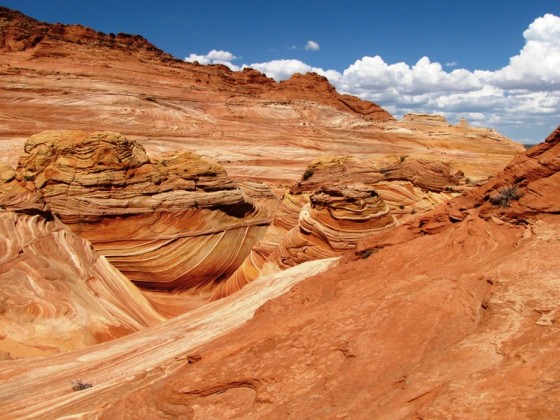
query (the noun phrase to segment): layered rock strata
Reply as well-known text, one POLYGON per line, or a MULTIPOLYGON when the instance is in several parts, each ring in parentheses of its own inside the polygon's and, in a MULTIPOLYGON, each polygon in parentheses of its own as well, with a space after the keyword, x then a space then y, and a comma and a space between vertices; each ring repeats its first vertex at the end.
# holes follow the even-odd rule
POLYGON ((321 417, 392 418, 505 417, 554 418, 560 398, 556 383, 560 380, 557 325, 560 281, 558 201, 554 188, 559 168, 560 134, 558 130, 545 144, 519 158, 487 185, 479 186, 459 198, 362 241, 373 250, 369 258, 357 258, 353 249, 339 265, 308 279, 259 309, 250 321, 243 310, 249 301, 255 308, 256 288, 285 286, 299 270, 323 266, 323 261, 311 262, 253 283, 242 291, 201 310, 137 334, 109 343, 104 347, 40 359, 35 363, 0 364, 0 400, 6 417, 84 415, 109 419, 131 414, 140 417, 244 417, 248 418, 321 417), (80 375, 94 384, 85 392, 73 392, 68 383, 68 375, 80 375), (494 199, 504 187, 516 184, 519 194, 505 206, 494 199), (228 334, 207 341, 208 327, 217 325, 228 334), (232 331, 223 324, 240 317, 243 325, 232 331), (427 224, 438 221, 439 229, 425 229, 427 224))
POLYGON ((246 187, 247 195, 229 179, 221 166, 207 162, 191 152, 174 153, 150 159, 139 144, 119 134, 103 132, 58 131, 42 133, 31 137, 27 142, 16 172, 16 179, 26 188, 39 191, 49 209, 75 232, 92 243, 97 251, 129 278, 143 287, 159 290, 196 289, 211 288, 215 281, 228 276, 238 267, 269 224, 277 200, 266 187, 246 187), (252 202, 245 197, 259 197, 252 202))
POLYGON ((391 227, 397 223, 395 217, 391 214, 387 205, 373 188, 364 184, 330 184, 324 185, 309 196, 305 195, 294 196, 289 194, 285 197, 277 215, 262 241, 252 249, 251 253, 235 273, 214 291, 213 300, 235 292, 260 276, 286 269, 308 261, 323 259, 342 255, 346 251, 353 248, 360 239, 391 227))
POLYGON ((56 218, 46 219, 40 215, 32 216, 12 211, 0 211, 0 359, 36 357, 81 348, 128 334, 156 324, 164 320, 154 309, 138 289, 123 275, 94 251, 90 243, 76 236, 56 218))
POLYGON ((394 226, 396 221, 386 204, 373 188, 363 184, 345 185, 335 184, 322 186, 309 197, 310 203, 304 206, 300 213, 297 227, 290 230, 282 240, 278 248, 270 255, 269 260, 276 266, 282 269, 307 261, 326 258, 339 255, 343 252, 354 248, 358 240, 394 226))
POLYGON ((559 261, 554 256, 560 249, 559 208, 556 177, 560 168, 560 129, 543 144, 519 157, 492 181, 390 230, 378 233, 364 242, 362 250, 372 249, 371 257, 356 259, 353 251, 346 262, 263 307, 256 318, 246 326, 206 346, 198 347, 203 362, 183 369, 143 394, 130 395, 113 406, 106 414, 114 416, 147 397, 152 399, 143 406, 142 413, 152 412, 163 400, 174 403, 192 416, 238 415, 248 417, 280 416, 287 412, 298 417, 352 416, 381 418, 510 417, 554 417, 560 396, 553 384, 560 379, 558 348, 560 334, 556 326, 560 294, 559 261), (507 204, 497 198, 509 187, 518 187, 507 204), (266 404, 245 402, 264 399, 266 404), (299 372, 295 381, 288 372, 299 372), (157 397, 149 397, 157 389, 157 397), (258 357, 259 363, 249 366, 258 357))
POLYGON ((462 173, 439 161, 411 158, 403 156, 374 161, 352 157, 336 157, 320 159, 310 164, 299 182, 286 193, 275 217, 264 237, 254 248, 235 273, 216 289, 213 295, 214 299, 233 293, 260 275, 287 268, 305 261, 339 255, 345 250, 352 249, 361 238, 372 235, 393 226, 400 219, 410 218, 419 213, 424 213, 457 195, 468 186, 462 173))
POLYGON ((398 121, 376 104, 338 93, 326 79, 315 74, 295 75, 289 80, 278 82, 251 68, 235 72, 222 65, 205 66, 176 60, 138 36, 103 34, 78 25, 51 25, 34 20, 12 10, 0 8, 0 149, 3 159, 15 166, 18 157, 15 152, 31 134, 50 129, 70 129, 115 131, 140 142, 152 155, 186 149, 224 165, 230 176, 237 180, 263 181, 285 186, 297 181, 310 161, 326 155, 339 156, 353 155, 378 157, 407 155, 449 162, 473 180, 485 179, 505 166, 523 148, 493 130, 450 124, 443 118, 419 117, 398 121))

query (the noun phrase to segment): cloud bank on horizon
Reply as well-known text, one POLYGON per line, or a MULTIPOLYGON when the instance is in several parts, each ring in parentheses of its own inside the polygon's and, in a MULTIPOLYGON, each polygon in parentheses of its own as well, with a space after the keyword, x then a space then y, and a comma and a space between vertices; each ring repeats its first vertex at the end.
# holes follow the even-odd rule
MULTIPOLYGON (((446 116, 453 123, 464 117, 473 125, 492 127, 517 140, 529 142, 539 142, 560 123, 560 18, 549 13, 534 20, 523 33, 525 44, 518 54, 510 58, 508 65, 494 71, 456 68, 456 62, 444 64, 452 70, 446 71, 440 63, 431 61, 426 55, 412 65, 403 62, 388 64, 379 56, 364 56, 342 71, 314 67, 295 59, 282 59, 259 63, 236 65, 232 63, 238 58, 230 52, 213 50, 205 55, 190 54, 185 60, 190 62, 197 61, 202 64, 225 64, 233 70, 240 70, 246 67, 254 68, 279 81, 287 79, 295 73, 315 72, 326 77, 340 92, 354 95, 379 104, 397 117, 413 112, 436 113, 446 116), (531 133, 540 137, 531 139, 531 133)), ((304 49, 311 51, 319 51, 319 43, 309 40, 304 49)))

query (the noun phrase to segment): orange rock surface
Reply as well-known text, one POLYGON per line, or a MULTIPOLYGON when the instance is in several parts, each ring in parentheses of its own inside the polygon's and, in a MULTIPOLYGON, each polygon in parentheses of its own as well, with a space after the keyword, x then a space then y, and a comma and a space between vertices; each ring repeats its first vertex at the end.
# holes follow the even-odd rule
POLYGON ((155 327, 92 348, 30 361, 0 362, 0 400, 7 417, 80 415, 88 417, 117 418, 122 416, 202 418, 207 417, 286 418, 291 417, 424 418, 459 417, 554 418, 560 397, 556 384, 560 378, 558 348, 560 336, 556 323, 560 296, 560 264, 555 256, 560 250, 557 197, 545 194, 554 188, 560 160, 560 128, 546 142, 514 160, 509 167, 490 182, 397 227, 363 241, 362 248, 375 250, 367 259, 356 258, 353 251, 334 268, 333 261, 313 261, 251 283, 240 292, 155 327), (505 208, 489 201, 503 186, 517 186, 519 194, 505 208), (267 299, 259 291, 281 288, 283 295, 263 305, 251 320, 251 312, 267 299), (72 391, 67 378, 80 377, 94 386, 81 392, 72 391), (317 273, 286 292, 286 284, 312 273, 317 273), (533 193, 543 194, 536 203, 529 199, 533 193), (437 222, 439 229, 427 227, 437 222), (226 316, 233 309, 235 317, 226 316))
POLYGON ((415 214, 425 212, 457 195, 457 191, 467 188, 463 174, 438 161, 402 157, 395 161, 386 162, 381 168, 369 160, 348 157, 321 159, 311 163, 304 173, 302 180, 292 187, 290 192, 285 195, 272 223, 261 241, 253 247, 250 254, 236 272, 214 290, 213 299, 221 298, 235 292, 264 273, 271 273, 307 261, 339 255, 355 247, 361 238, 373 235, 397 224, 397 219, 405 220, 415 214))
POLYGON ((0 7, 0 150, 5 164, 0 164, 0 404, 2 418, 514 418, 556 418, 560 404, 559 367, 560 235, 560 127, 542 144, 520 155, 521 147, 492 130, 469 126, 464 120, 452 127, 442 116, 409 115, 398 122, 377 105, 337 93, 324 77, 299 74, 280 84, 253 70, 234 72, 223 66, 202 66, 173 59, 140 36, 103 34, 84 27, 42 23, 0 7))
POLYGON ((159 323, 164 320, 155 310, 135 286, 103 257, 98 256, 87 241, 80 239, 58 220, 47 220, 39 215, 31 216, 20 213, 3 211, 0 215, 0 341, 0 359, 42 356, 77 349, 115 338, 159 323))

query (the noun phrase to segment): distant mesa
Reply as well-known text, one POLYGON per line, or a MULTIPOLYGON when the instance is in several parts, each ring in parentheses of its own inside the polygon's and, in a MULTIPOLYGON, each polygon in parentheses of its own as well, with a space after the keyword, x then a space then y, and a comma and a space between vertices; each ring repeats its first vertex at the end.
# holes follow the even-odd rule
POLYGON ((403 119, 405 121, 427 122, 444 123, 448 123, 447 119, 442 115, 435 114, 415 113, 404 114, 403 119))

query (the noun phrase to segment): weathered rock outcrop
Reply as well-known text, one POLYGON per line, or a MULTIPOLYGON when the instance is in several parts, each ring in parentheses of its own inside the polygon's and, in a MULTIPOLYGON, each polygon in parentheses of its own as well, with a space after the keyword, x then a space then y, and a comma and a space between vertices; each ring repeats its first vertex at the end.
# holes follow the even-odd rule
POLYGON ((229 179, 221 166, 206 161, 190 152, 170 154, 150 159, 140 145, 119 134, 103 132, 58 131, 42 133, 31 137, 25 144, 25 151, 20 160, 15 177, 24 188, 39 191, 49 210, 80 236, 92 242, 97 252, 105 256, 119 270, 138 285, 159 290, 194 289, 211 288, 217 280, 229 276, 241 263, 253 245, 266 230, 277 200, 268 190, 248 189, 246 194, 229 179), (251 201, 246 197, 260 194, 259 198, 251 201))
POLYGON ((329 105, 338 110, 347 112, 349 111, 370 120, 377 121, 394 121, 394 118, 386 111, 380 107, 370 102, 364 101, 356 97, 349 95, 343 95, 339 94, 326 78, 315 73, 300 74, 296 73, 289 79, 273 86, 270 92, 266 92, 264 96, 269 98, 281 100, 299 100, 322 104, 329 105))
POLYGON ((214 292, 213 299, 221 298, 237 291, 260 276, 276 272, 310 261, 340 256, 349 249, 353 249, 359 240, 376 232, 390 228, 396 224, 396 220, 383 200, 372 187, 362 184, 331 184, 323 186, 309 196, 305 195, 294 196, 289 194, 285 197, 281 206, 265 236, 252 250, 250 254, 232 276, 218 286, 214 292))
POLYGON ((321 159, 311 163, 303 175, 302 180, 292 187, 290 193, 286 193, 273 221, 263 239, 252 249, 251 253, 233 275, 220 285, 214 292, 213 299, 219 298, 235 292, 261 275, 277 271, 307 261, 339 255, 349 249, 353 249, 361 238, 383 231, 397 223, 395 219, 405 219, 419 213, 424 213, 455 196, 466 187, 463 174, 440 162, 403 157, 381 162, 377 162, 351 157, 341 157, 321 159))
POLYGON ((63 43, 93 46, 100 48, 108 48, 140 54, 148 52, 152 57, 168 60, 173 60, 172 56, 163 52, 140 35, 132 35, 124 33, 114 34, 107 34, 79 25, 48 24, 29 17, 17 11, 4 7, 0 7, 0 49, 8 52, 32 50, 35 56, 61 55, 57 44, 63 43))
POLYGON ((277 250, 270 255, 269 260, 277 267, 284 269, 307 261, 332 257, 354 248, 358 240, 394 226, 396 221, 386 204, 373 188, 363 184, 346 185, 336 184, 322 186, 309 197, 310 202, 301 209, 297 227, 290 230, 280 244, 277 250))

